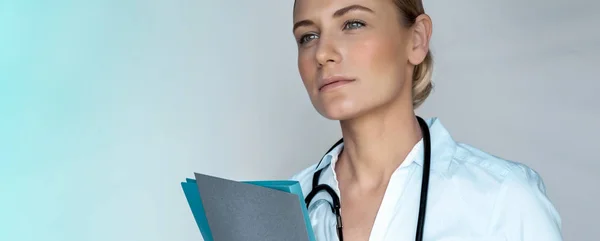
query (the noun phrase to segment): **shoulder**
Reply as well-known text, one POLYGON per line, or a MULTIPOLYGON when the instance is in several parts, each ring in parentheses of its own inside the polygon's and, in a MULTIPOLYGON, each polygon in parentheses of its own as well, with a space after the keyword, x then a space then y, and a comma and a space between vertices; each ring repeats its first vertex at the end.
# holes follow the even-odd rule
POLYGON ((297 181, 300 183, 302 190, 304 196, 305 196, 309 193, 312 188, 312 182, 314 173, 317 171, 317 163, 315 163, 295 174, 289 179, 292 180, 297 181))
POLYGON ((316 172, 317 164, 313 164, 303 169, 299 172, 295 173, 290 179, 291 180, 300 181, 298 182, 312 181, 313 174, 316 172))
POLYGON ((562 240, 560 232, 561 226, 561 220, 557 211, 546 194, 546 187, 540 174, 525 164, 515 161, 504 159, 463 143, 457 143, 457 148, 449 169, 449 177, 461 185, 461 189, 466 187, 471 194, 480 193, 489 203, 491 210, 491 226, 500 228, 497 232, 501 232, 511 240, 562 240))
POLYGON ((486 180, 499 186, 505 185, 511 183, 519 185, 534 184, 542 184, 539 188, 544 191, 543 183, 541 177, 535 170, 521 162, 505 159, 464 143, 456 143, 456 151, 452 158, 449 169, 451 176, 457 175, 458 177, 472 175, 477 177, 476 179, 480 181, 486 180))
MULTIPOLYGON (((313 177, 316 172, 321 169, 327 168, 332 162, 335 162, 343 147, 343 143, 341 139, 340 139, 328 150, 318 163, 314 163, 295 174, 289 179, 293 180, 298 181, 301 185, 304 196, 305 196, 311 191, 312 187, 313 177)), ((327 180, 328 178, 333 176, 328 169, 321 174, 321 179, 327 180)))
POLYGON ((539 173, 530 167, 523 163, 511 160, 505 159, 464 143, 457 143, 457 148, 449 167, 449 177, 454 179, 467 180, 478 185, 486 185, 487 192, 494 191, 497 195, 508 190, 515 192, 515 191, 526 192, 530 194, 540 193, 545 195, 546 189, 542 178, 539 173))

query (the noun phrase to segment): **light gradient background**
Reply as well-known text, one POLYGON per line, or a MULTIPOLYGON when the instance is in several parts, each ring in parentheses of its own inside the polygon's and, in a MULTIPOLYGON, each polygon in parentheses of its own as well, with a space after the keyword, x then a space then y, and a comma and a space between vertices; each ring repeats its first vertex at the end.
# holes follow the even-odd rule
MULTIPOLYGON (((292 0, 149 0, 145 1, 123 0, 54 1, 0 0, 0 240, 7 241, 107 241, 202 240, 178 183, 197 171, 239 180, 287 178, 316 161, 340 135, 337 123, 318 116, 309 101, 296 69, 296 48, 291 32, 292 0)), ((598 68, 600 61, 599 0, 560 0, 426 0, 426 9, 434 20, 433 51, 436 62, 434 80, 437 88, 418 113, 426 117, 438 116, 458 141, 466 142, 505 158, 522 162, 536 169, 545 180, 550 197, 562 215, 565 240, 592 241, 599 238, 600 168, 600 106, 598 68)))

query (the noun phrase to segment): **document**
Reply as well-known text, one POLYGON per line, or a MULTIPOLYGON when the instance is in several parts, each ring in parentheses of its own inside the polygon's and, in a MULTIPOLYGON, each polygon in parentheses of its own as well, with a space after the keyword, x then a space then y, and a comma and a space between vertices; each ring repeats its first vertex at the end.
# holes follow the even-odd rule
POLYGON ((315 241, 314 235, 300 185, 297 181, 286 180, 276 181, 252 181, 240 182, 203 174, 195 173, 195 179, 188 179, 181 184, 193 215, 205 241, 315 241))

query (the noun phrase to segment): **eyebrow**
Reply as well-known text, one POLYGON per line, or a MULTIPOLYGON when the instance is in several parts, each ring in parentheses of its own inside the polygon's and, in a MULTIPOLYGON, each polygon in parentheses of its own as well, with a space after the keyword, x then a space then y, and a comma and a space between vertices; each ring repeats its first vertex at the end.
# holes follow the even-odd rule
MULTIPOLYGON (((342 16, 351 11, 363 11, 372 13, 376 13, 373 10, 364 6, 356 4, 355 4, 337 10, 333 15, 334 18, 338 18, 342 16)), ((298 28, 303 26, 307 26, 314 25, 314 22, 310 20, 302 20, 297 22, 296 22, 293 27, 293 31, 294 31, 298 28)))

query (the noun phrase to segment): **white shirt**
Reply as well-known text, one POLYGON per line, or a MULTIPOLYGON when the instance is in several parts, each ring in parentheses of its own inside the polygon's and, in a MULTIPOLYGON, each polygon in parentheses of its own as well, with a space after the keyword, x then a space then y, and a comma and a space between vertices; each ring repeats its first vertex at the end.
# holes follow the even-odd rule
MULTIPOLYGON (((535 171, 522 164, 502 159, 465 144, 455 142, 437 118, 426 120, 430 128, 431 142, 431 167, 424 233, 424 240, 439 241, 561 241, 561 218, 556 210, 545 194, 545 187, 541 178, 535 171)), ((371 231, 369 241, 411 241, 415 239, 422 174, 423 152, 422 140, 412 150, 400 166, 392 175, 371 231)), ((337 241, 336 218, 330 207, 331 197, 324 191, 316 195, 308 209, 311 222, 317 241, 337 241)), ((336 174, 333 168, 343 147, 343 142, 325 155, 321 161, 296 174, 292 179, 300 182, 305 197, 312 188, 313 173, 324 168, 318 184, 328 184, 340 195, 336 174)))

